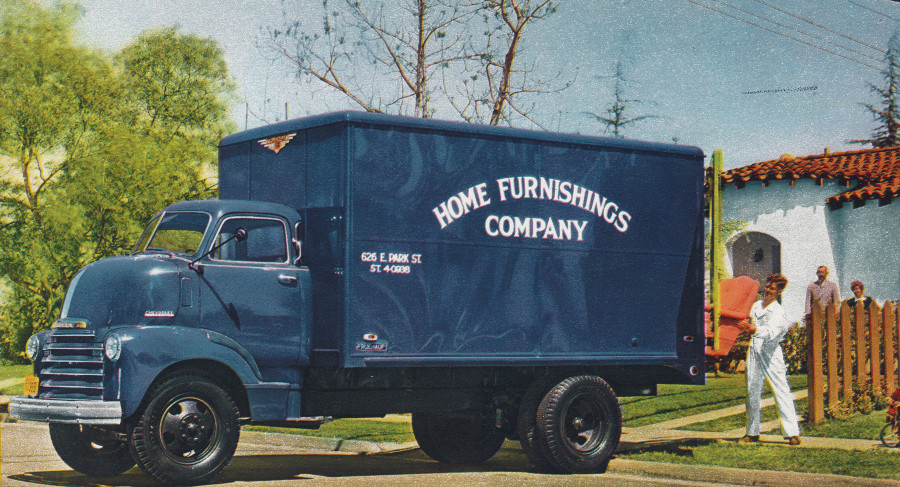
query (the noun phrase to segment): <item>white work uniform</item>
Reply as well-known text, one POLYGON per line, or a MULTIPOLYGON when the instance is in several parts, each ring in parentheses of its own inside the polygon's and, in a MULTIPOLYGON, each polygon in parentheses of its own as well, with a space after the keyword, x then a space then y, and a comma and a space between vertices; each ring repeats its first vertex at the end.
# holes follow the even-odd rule
POLYGON ((760 435, 761 423, 761 401, 765 378, 768 378, 773 389, 780 413, 784 434, 788 437, 800 435, 799 422, 795 407, 793 395, 788 382, 783 352, 779 344, 791 326, 780 303, 774 301, 764 308, 763 301, 756 301, 750 312, 750 320, 758 327, 748 348, 747 367, 748 399, 747 409, 748 417, 747 435, 760 435))

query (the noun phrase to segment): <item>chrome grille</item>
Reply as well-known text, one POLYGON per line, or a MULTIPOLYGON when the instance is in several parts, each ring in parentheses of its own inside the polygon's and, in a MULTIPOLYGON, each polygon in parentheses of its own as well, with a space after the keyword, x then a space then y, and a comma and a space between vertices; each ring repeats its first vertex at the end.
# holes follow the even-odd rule
POLYGON ((94 330, 74 329, 53 329, 49 335, 49 342, 45 344, 41 353, 40 385, 39 398, 89 399, 101 400, 103 395, 104 361, 103 344, 97 341, 94 330))

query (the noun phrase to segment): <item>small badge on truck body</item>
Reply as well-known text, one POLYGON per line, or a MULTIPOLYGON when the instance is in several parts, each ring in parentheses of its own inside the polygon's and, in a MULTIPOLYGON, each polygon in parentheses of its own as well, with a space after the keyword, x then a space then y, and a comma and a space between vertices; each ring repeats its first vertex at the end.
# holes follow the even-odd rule
POLYGON ((383 352, 387 351, 387 342, 383 341, 379 341, 375 342, 357 342, 354 347, 356 352, 383 352))
POLYGON ((286 146, 298 133, 294 132, 265 139, 262 139, 258 141, 259 144, 271 150, 277 154, 280 150, 286 146))
POLYGON ((175 316, 175 311, 149 311, 149 310, 144 313, 144 317, 160 317, 169 318, 175 316))

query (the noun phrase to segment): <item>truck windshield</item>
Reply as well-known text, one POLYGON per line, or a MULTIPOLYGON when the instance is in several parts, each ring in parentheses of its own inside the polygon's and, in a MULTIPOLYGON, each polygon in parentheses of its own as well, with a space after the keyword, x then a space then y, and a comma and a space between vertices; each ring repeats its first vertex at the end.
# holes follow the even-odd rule
POLYGON ((135 248, 133 253, 140 253, 158 251, 164 251, 182 253, 192 255, 196 253, 201 243, 207 227, 211 218, 208 214, 197 212, 167 212, 153 219, 143 233, 135 248))

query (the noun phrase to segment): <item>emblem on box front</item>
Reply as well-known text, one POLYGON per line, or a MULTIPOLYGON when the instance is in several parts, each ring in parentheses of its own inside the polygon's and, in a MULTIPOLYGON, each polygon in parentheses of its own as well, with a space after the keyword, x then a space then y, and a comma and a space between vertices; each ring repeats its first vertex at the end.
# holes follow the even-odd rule
POLYGON ((296 132, 286 134, 264 139, 258 141, 259 144, 271 150, 277 154, 283 148, 297 135, 296 132))

